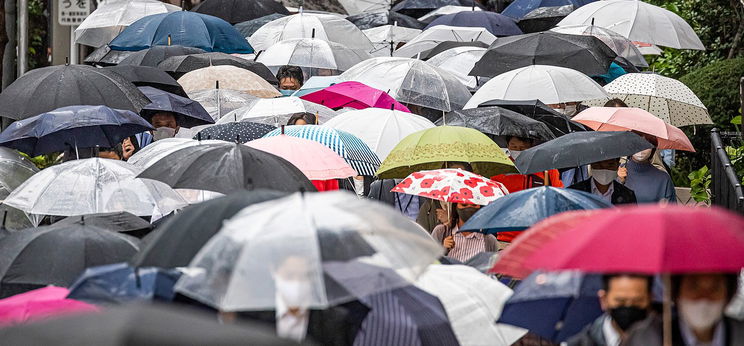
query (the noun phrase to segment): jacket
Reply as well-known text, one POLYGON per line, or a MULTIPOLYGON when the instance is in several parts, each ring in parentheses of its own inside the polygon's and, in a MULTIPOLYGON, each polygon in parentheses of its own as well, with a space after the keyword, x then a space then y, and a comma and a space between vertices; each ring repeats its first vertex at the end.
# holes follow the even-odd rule
MULTIPOLYGON (((637 204, 635 194, 632 190, 628 188, 616 181, 613 181, 613 193, 611 197, 612 203, 613 205, 624 204, 637 204)), ((583 191, 588 193, 592 193, 591 188, 591 178, 585 180, 570 186, 567 188, 583 191)))
POLYGON ((567 346, 606 346, 606 341, 604 336, 603 327, 604 319, 608 316, 605 314, 597 318, 593 323, 586 327, 580 332, 567 340, 567 346))
MULTIPOLYGON (((631 328, 626 339, 621 345, 624 346, 661 346, 663 343, 663 324, 661 316, 657 315, 655 317, 643 321, 631 328)), ((724 340, 724 345, 731 346, 737 346, 744 345, 744 321, 735 320, 724 316, 723 321, 725 327, 724 340)), ((680 329, 678 319, 675 317, 672 322, 672 345, 686 346, 680 329)))

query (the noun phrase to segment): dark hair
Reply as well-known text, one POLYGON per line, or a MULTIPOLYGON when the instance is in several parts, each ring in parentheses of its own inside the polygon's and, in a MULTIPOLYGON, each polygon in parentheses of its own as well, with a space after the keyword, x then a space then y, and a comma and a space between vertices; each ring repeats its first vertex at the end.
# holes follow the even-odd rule
POLYGON ((453 165, 459 165, 463 166, 465 170, 469 172, 473 172, 473 168, 471 164, 467 162, 455 161, 448 161, 450 162, 445 162, 442 167, 443 168, 448 168, 453 165))
MULTIPOLYGON (((729 273, 719 273, 724 276, 725 284, 727 291, 727 301, 731 301, 737 293, 739 281, 739 274, 729 273)), ((671 292, 672 298, 675 302, 679 296, 682 278, 686 275, 671 275, 671 292)))
POLYGON ((506 136, 506 140, 507 144, 513 138, 515 138, 523 142, 527 142, 531 144, 529 145, 535 145, 535 139, 523 137, 515 136, 506 136))
POLYGON ((641 274, 629 273, 621 273, 617 274, 606 274, 602 276, 603 285, 603 289, 608 292, 609 288, 609 284, 612 279, 624 277, 632 278, 645 279, 647 283, 647 292, 651 293, 653 284, 653 277, 651 276, 641 274))
POLYGON ((280 82, 282 78, 291 78, 297 80, 300 85, 304 84, 304 76, 302 71, 300 67, 296 66, 288 65, 283 65, 278 71, 276 77, 280 82))
POLYGON ((305 121, 307 124, 311 124, 313 125, 317 123, 317 119, 315 115, 310 113, 295 113, 288 119, 287 124, 288 125, 295 125, 296 122, 301 119, 305 121))
POLYGON ((617 98, 613 98, 606 102, 603 107, 628 107, 628 105, 623 101, 617 98))

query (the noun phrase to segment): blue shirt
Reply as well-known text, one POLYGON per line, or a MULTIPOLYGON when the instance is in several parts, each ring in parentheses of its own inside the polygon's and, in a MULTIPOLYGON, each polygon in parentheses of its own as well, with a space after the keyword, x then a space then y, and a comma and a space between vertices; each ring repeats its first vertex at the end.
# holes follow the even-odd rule
POLYGON ((676 203, 676 193, 670 175, 656 168, 649 163, 638 163, 630 159, 626 162, 627 173, 627 177, 624 185, 634 191, 638 204, 645 203, 656 203, 664 199, 671 203, 676 203))

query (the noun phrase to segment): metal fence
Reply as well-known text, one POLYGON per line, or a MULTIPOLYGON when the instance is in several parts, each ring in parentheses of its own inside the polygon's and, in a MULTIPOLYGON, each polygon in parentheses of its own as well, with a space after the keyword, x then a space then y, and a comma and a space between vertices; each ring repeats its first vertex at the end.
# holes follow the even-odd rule
POLYGON ((716 205, 744 214, 744 192, 741 183, 741 178, 737 176, 726 152, 718 129, 714 128, 711 132, 711 163, 712 169, 711 198, 712 204, 716 205))

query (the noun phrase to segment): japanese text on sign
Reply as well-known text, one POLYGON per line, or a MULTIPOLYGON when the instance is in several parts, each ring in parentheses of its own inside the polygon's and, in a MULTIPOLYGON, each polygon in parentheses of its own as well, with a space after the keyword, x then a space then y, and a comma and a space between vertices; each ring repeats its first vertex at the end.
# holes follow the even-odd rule
POLYGON ((60 25, 67 26, 73 26, 80 25, 90 12, 90 0, 58 0, 58 20, 60 25))

